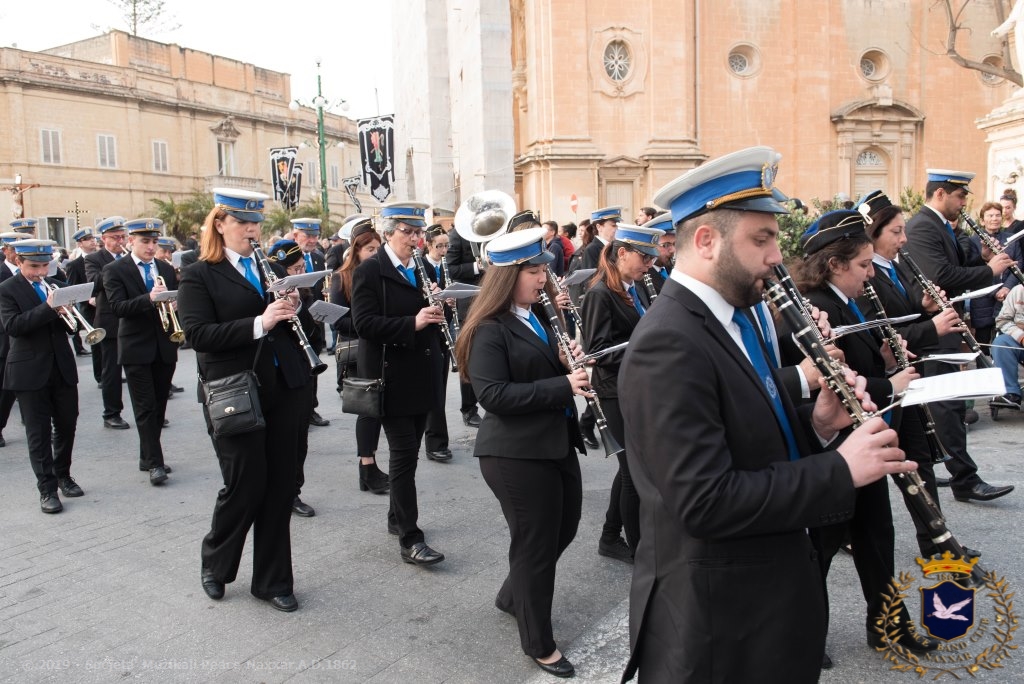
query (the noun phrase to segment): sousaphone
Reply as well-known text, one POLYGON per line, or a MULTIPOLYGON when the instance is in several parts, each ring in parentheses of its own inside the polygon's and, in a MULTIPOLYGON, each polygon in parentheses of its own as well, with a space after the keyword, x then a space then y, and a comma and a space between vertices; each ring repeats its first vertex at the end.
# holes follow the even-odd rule
POLYGON ((485 190, 469 197, 458 209, 454 218, 454 228, 463 239, 475 243, 485 243, 507 232, 510 219, 517 213, 514 198, 499 190, 485 190))

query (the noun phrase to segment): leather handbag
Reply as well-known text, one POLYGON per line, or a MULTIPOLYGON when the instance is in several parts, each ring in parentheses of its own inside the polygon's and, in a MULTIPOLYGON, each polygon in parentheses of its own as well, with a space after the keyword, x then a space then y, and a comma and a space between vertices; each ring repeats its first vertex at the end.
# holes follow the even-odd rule
POLYGON ((342 380, 342 411, 346 413, 375 418, 384 418, 383 402, 384 398, 384 379, 368 379, 347 377, 342 380))
POLYGON ((357 362, 357 358, 359 342, 358 338, 351 340, 337 340, 335 347, 336 364, 340 368, 349 368, 355 366, 357 362))
POLYGON ((263 339, 261 339, 254 358, 253 368, 213 380, 206 380, 199 376, 204 406, 215 437, 222 437, 251 432, 265 428, 266 423, 262 410, 258 392, 260 384, 254 369, 263 345, 263 339))

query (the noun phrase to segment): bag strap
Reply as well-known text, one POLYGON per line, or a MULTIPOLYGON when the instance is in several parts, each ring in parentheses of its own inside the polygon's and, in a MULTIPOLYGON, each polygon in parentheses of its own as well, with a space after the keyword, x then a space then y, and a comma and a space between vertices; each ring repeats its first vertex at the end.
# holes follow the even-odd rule
MULTIPOLYGON (((256 365, 260 354, 262 350, 264 341, 266 337, 266 333, 264 336, 260 338, 258 343, 252 366, 250 369, 255 374, 256 365)), ((205 383, 206 381, 201 372, 197 362, 197 375, 201 383, 205 383)))

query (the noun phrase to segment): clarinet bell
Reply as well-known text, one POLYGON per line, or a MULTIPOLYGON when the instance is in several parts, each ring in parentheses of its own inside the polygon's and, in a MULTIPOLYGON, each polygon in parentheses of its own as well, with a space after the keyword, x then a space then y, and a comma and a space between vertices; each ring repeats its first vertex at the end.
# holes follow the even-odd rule
POLYGON ((598 432, 607 457, 617 457, 624 452, 624 448, 620 445, 611 433, 607 424, 598 425, 598 432))

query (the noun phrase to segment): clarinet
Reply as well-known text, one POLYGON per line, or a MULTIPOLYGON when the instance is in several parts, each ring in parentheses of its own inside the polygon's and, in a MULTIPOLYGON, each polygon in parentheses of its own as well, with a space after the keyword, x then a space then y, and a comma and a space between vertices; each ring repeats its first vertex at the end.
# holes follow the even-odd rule
MULTIPOLYGON (((457 302, 456 305, 451 306, 450 308, 452 312, 452 329, 451 334, 453 341, 457 341, 460 331, 460 323, 457 302)), ((449 287, 452 282, 446 258, 442 258, 441 261, 442 274, 445 282, 445 287, 449 287)))
POLYGON ((549 280, 553 283, 560 294, 564 294, 568 297, 569 305, 567 311, 574 321, 575 325, 581 336, 583 332, 583 324, 579 310, 573 302, 567 287, 563 286, 549 264, 546 267, 549 280))
MULTIPOLYGON (((925 276, 923 272, 906 251, 901 249, 899 253, 900 263, 904 263, 909 267, 920 286, 938 306, 941 311, 945 311, 952 306, 946 298, 942 296, 934 283, 925 276)), ((970 350, 977 354, 976 364, 980 367, 993 368, 994 364, 987 356, 983 354, 979 344, 976 339, 967 327, 961 323, 959 334, 970 350)))
MULTIPOLYGON (((843 377, 843 367, 829 355, 812 331, 816 326, 813 320, 802 315, 798 306, 785 289, 778 282, 766 280, 767 291, 770 299, 789 327, 795 331, 794 338, 804 355, 814 363, 826 381, 827 386, 839 399, 853 420, 854 426, 860 426, 876 414, 864 410, 853 390, 843 377)), ((893 480, 907 498, 914 516, 924 522, 929 532, 931 540, 941 552, 949 551, 956 558, 967 557, 963 547, 949 530, 936 504, 928 493, 918 473, 912 471, 907 473, 893 474, 893 480)), ((975 564, 971 576, 976 586, 981 586, 985 572, 979 564, 975 564)))
POLYGON ((656 292, 650 272, 648 271, 643 274, 643 283, 649 298, 649 303, 653 304, 657 296, 657 292, 656 292))
MULTIPOLYGON (((996 239, 990 235, 976 223, 964 209, 960 209, 960 215, 969 228, 992 253, 994 255, 1003 254, 1005 250, 996 239)), ((1020 283, 1024 285, 1024 274, 1015 262, 1012 262, 1008 268, 1020 283)))
MULTIPOLYGON (((420 276, 423 292, 429 305, 440 307, 443 313, 444 309, 444 304, 443 300, 437 299, 431 289, 431 285, 434 281, 428 276, 423 259, 423 252, 418 248, 413 250, 413 258, 420 276)), ((456 373, 458 371, 455 356, 455 343, 446 321, 437 324, 442 333, 445 345, 449 353, 449 357, 451 365, 451 372, 456 373)))
MULTIPOLYGON (((921 420, 924 425, 932 463, 937 464, 950 460, 951 456, 946 452, 936 434, 934 418, 927 404, 919 404, 913 408, 918 410, 921 420)), ((904 370, 910 366, 910 362, 896 331, 891 324, 885 324, 882 329, 885 340, 896 358, 898 370, 904 370)), ((875 311, 877 318, 883 319, 888 317, 876 291, 870 283, 865 282, 865 293, 875 311)))
MULTIPOLYGON (((800 314, 805 320, 812 321, 811 311, 812 303, 802 295, 795 284, 789 271, 782 263, 772 268, 778 285, 783 288, 789 298, 797 308, 800 314)), ((820 345, 824 345, 828 343, 817 326, 815 324, 810 332, 816 337, 816 342, 820 345)))
MULTIPOLYGON (((561 324, 557 309, 546 292, 541 291, 540 300, 559 345, 568 362, 570 370, 574 371, 583 367, 583 362, 574 358, 571 350, 570 339, 561 324)), ((587 398, 587 402, 594 414, 596 425, 606 453, 606 458, 610 456, 617 456, 624 452, 623 447, 619 445, 611 433, 604 412, 596 395, 593 391, 587 398)))
MULTIPOLYGON (((312 347, 301 325, 298 315, 294 314, 290 317, 289 321, 298 343, 305 355, 312 375, 317 375, 327 370, 327 364, 322 361, 312 347)), ((252 239, 250 243, 253 250, 253 254, 257 261, 260 268, 264 274, 268 286, 277 281, 277 277, 261 248, 258 241, 252 239)), ((278 291, 274 293, 277 299, 282 299, 288 296, 286 292, 278 291)))

